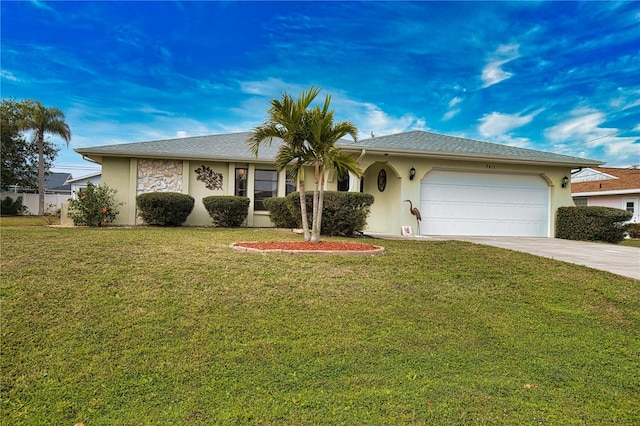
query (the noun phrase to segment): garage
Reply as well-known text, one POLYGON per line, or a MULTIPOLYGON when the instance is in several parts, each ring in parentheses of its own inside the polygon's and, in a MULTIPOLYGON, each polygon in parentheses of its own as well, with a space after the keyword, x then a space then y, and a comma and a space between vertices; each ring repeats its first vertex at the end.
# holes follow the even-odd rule
POLYGON ((421 234, 426 235, 510 236, 549 237, 550 199, 549 184, 539 175, 530 175, 453 171, 445 170, 431 170, 421 182, 421 198, 420 209, 422 213, 421 234))

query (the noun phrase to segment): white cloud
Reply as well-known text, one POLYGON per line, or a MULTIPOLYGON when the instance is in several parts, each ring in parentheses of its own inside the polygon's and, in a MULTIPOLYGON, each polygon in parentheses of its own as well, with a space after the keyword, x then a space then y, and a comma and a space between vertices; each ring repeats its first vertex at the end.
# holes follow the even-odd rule
POLYGON ((599 137, 608 133, 612 133, 616 130, 597 127, 605 121, 605 116, 602 112, 589 109, 580 109, 572 112, 573 117, 545 130, 545 136, 553 142, 564 142, 582 138, 587 139, 599 137))
POLYGON ((259 81, 240 81, 239 83, 241 92, 246 94, 273 97, 273 98, 278 97, 285 92, 297 99, 298 94, 305 89, 301 89, 301 86, 293 85, 276 78, 271 77, 267 79, 259 81))
POLYGON ((411 130, 426 130, 427 128, 425 120, 412 114, 404 114, 400 116, 392 116, 373 103, 361 103, 349 100, 336 99, 336 111, 344 106, 345 112, 344 116, 351 117, 349 120, 356 124, 360 131, 360 138, 370 137, 371 132, 378 136, 403 132, 411 130))
POLYGON ((10 72, 5 70, 0 70, 0 78, 16 82, 20 80, 14 75, 10 72))
POLYGON ((464 99, 458 96, 454 96, 448 103, 449 109, 443 116, 442 120, 444 121, 448 121, 462 111, 460 108, 453 108, 457 105, 460 104, 463 100, 464 99))
POLYGON ((44 2, 43 1, 35 0, 31 0, 31 4, 40 9, 51 11, 54 11, 54 9, 52 8, 44 2))
POLYGON ((485 114, 480 120, 481 124, 478 129, 480 133, 483 137, 493 137, 507 134, 510 130, 521 127, 531 122, 536 115, 542 111, 538 110, 527 115, 513 114, 506 114, 495 112, 490 113, 492 114, 485 114))
POLYGON ((450 108, 451 108, 458 104, 462 102, 463 99, 461 97, 455 96, 457 97, 452 98, 448 104, 450 108))
MULTIPOLYGON (((636 162, 640 155, 640 140, 637 136, 627 137, 616 136, 621 131, 617 128, 599 127, 606 122, 606 115, 600 111, 588 108, 575 109, 571 114, 572 117, 545 130, 545 135, 548 139, 556 144, 557 152, 569 154, 586 149, 590 151, 600 149, 615 162, 621 164, 627 161, 636 162)), ((594 156, 593 151, 584 156, 594 156)), ((640 131, 640 125, 633 130, 640 131)))
POLYGON ((462 109, 454 109, 450 110, 446 113, 444 115, 442 119, 444 121, 448 121, 462 111, 460 110, 462 109))
POLYGON ((500 45, 488 58, 488 62, 482 70, 483 89, 510 78, 513 74, 502 69, 501 67, 507 63, 512 61, 520 57, 519 50, 519 44, 515 43, 514 44, 500 45))

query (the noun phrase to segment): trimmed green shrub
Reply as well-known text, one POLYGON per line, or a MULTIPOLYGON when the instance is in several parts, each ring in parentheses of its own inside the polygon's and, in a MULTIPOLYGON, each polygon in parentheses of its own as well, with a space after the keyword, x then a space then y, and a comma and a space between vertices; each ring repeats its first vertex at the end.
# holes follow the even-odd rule
POLYGON ((250 200, 248 197, 233 196, 211 196, 201 199, 204 205, 209 214, 212 218, 215 226, 224 227, 237 227, 241 226, 247 217, 250 200))
POLYGON ((629 212, 624 210, 606 207, 584 206, 578 207, 562 207, 557 210, 556 231, 556 237, 565 239, 591 241, 600 241, 613 243, 617 243, 623 240, 627 231, 628 225, 624 223, 629 220, 633 215, 629 212))
POLYGON ((8 216, 13 216, 22 215, 27 208, 23 205, 23 197, 19 195, 15 201, 10 197, 8 195, 5 199, 0 202, 0 214, 8 216))
POLYGON ((627 225, 627 231, 628 233, 630 238, 639 239, 640 239, 640 223, 632 223, 627 225))
MULTIPOLYGON (((370 211, 370 207, 374 201, 373 195, 364 193, 348 192, 326 191, 324 197, 323 213, 321 227, 321 234, 333 236, 352 236, 366 227, 366 221, 370 211)), ((301 223, 300 198, 298 191, 290 194, 286 196, 289 208, 293 216, 297 218, 297 222, 301 223)), ((307 192, 306 195, 307 212, 310 225, 312 220, 312 208, 313 192, 307 192)))
POLYGON ((154 193, 147 193, 141 194, 136 197, 136 203, 142 218, 147 225, 168 226, 181 226, 185 221, 194 208, 195 200, 193 197, 187 194, 172 192, 156 192, 154 193))
POLYGON ((74 225, 79 226, 83 226, 98 227, 113 222, 119 212, 117 209, 123 203, 116 203, 115 198, 116 190, 110 188, 105 184, 95 185, 91 182, 89 182, 86 189, 83 189, 78 192, 75 199, 70 200, 67 214, 73 221, 74 225))
POLYGON ((283 197, 264 198, 264 206, 270 213, 270 218, 276 228, 298 228, 301 226, 298 220, 294 217, 288 204, 287 198, 283 197))

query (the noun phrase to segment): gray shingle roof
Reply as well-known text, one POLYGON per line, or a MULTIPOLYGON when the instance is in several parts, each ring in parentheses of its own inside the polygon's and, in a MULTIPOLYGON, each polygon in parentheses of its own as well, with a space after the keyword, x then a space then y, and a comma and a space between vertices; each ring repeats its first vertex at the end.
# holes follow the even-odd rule
POLYGON ((45 177, 45 190, 50 191, 71 191, 71 186, 66 183, 67 179, 71 179, 72 175, 68 173, 57 172, 53 172, 46 176, 45 177))
MULTIPOLYGON (((90 157, 99 156, 116 156, 191 159, 204 160, 247 161, 256 161, 256 158, 249 150, 247 141, 251 134, 250 132, 235 133, 192 137, 110 145, 88 148, 76 148, 76 152, 90 157)), ((271 162, 274 158, 281 141, 277 138, 270 147, 266 142, 260 147, 258 161, 271 162)))
POLYGON ((578 166, 603 164, 603 162, 541 151, 510 146, 445 135, 421 131, 410 131, 402 133, 360 140, 357 144, 351 143, 347 145, 349 148, 359 150, 366 148, 367 152, 400 153, 431 157, 460 157, 505 160, 527 163, 551 163, 566 164, 578 166))
MULTIPOLYGON (((386 153, 390 155, 410 155, 424 157, 437 157, 467 159, 477 159, 537 164, 555 164, 575 167, 604 164, 598 161, 534 150, 420 131, 412 131, 403 133, 361 140, 357 143, 342 139, 338 145, 346 151, 359 152, 363 149, 371 153, 386 153)), ((247 142, 251 132, 236 133, 172 139, 74 149, 79 153, 94 159, 103 156, 114 156, 188 159, 245 162, 272 162, 282 141, 275 138, 272 145, 264 144, 260 147, 258 159, 249 151, 247 142)))

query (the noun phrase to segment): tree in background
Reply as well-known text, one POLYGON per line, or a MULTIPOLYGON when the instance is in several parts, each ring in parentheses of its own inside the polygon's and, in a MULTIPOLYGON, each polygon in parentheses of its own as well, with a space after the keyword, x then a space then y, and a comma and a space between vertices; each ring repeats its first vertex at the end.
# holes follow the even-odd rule
MULTIPOLYGON (((22 129, 27 118, 28 102, 23 100, 19 102, 12 99, 3 99, 0 106, 1 158, 0 173, 0 187, 6 189, 12 186, 35 188, 38 183, 38 148, 34 141, 25 138, 22 129)), ((51 166, 58 152, 58 148, 45 139, 43 146, 44 167, 47 171, 51 166)))
POLYGON ((64 140, 68 147, 71 137, 71 132, 69 127, 65 120, 64 112, 54 107, 45 107, 40 101, 34 100, 27 100, 22 102, 25 104, 25 112, 24 121, 21 122, 21 130, 33 131, 33 142, 37 145, 38 153, 38 182, 39 204, 38 215, 44 215, 45 153, 45 148, 48 143, 45 139, 46 134, 58 136, 64 140))

